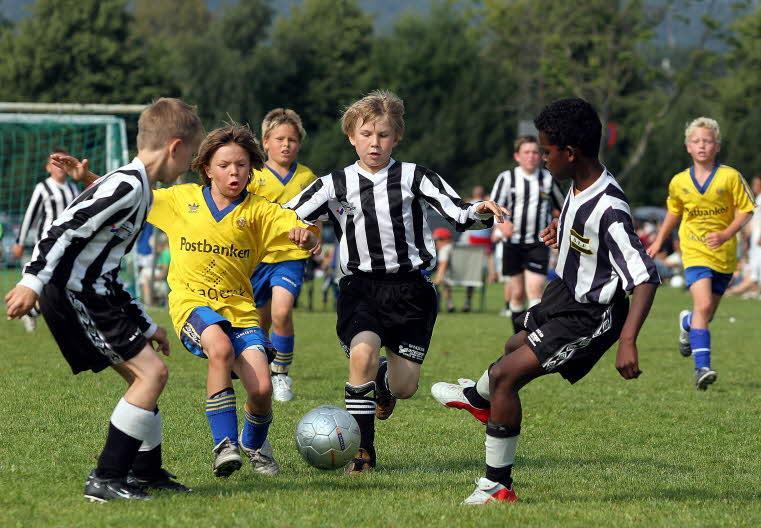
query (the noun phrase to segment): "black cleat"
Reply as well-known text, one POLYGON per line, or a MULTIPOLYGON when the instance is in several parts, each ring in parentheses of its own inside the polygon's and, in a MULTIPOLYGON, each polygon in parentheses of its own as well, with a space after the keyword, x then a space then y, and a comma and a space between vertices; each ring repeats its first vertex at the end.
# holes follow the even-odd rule
POLYGON ((376 378, 376 408, 375 415, 378 420, 387 420, 393 413, 397 399, 390 391, 385 380, 388 367, 388 363, 387 358, 382 356, 380 359, 379 369, 376 378))
POLYGON ((181 493, 188 493, 192 491, 190 488, 176 481, 176 476, 161 467, 157 475, 151 478, 137 478, 131 470, 126 479, 127 484, 147 490, 164 491, 171 491, 181 493))
POLYGON ((84 492, 84 497, 91 502, 103 503, 112 500, 149 500, 152 498, 141 488, 127 483, 125 478, 119 478, 109 479, 97 477, 93 469, 86 480, 84 492))
POLYGON ((376 462, 375 453, 372 454, 363 448, 360 448, 355 456, 345 467, 345 474, 354 476, 364 473, 370 472, 375 468, 376 462))

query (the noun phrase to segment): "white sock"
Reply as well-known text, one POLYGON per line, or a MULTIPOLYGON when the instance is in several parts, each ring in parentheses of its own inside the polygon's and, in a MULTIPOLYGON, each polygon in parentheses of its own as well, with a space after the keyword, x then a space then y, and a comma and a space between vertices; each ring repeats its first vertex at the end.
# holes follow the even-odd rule
POLYGON ((154 427, 155 417, 154 413, 131 404, 122 397, 115 407, 110 419, 111 423, 118 429, 124 433, 136 439, 143 441, 151 437, 154 427))
POLYGON ((487 434, 485 442, 486 452, 486 464, 491 467, 496 468, 503 468, 514 464, 514 461, 519 435, 506 438, 498 438, 487 434))
POLYGON ((154 414, 152 427, 148 434, 141 445, 138 451, 151 451, 161 444, 163 435, 162 432, 162 421, 160 412, 154 414))
POLYGON ((510 308, 511 312, 515 313, 519 313, 525 310, 525 304, 515 304, 511 302, 510 304, 510 308))
POLYGON ((539 299, 529 299, 528 303, 528 307, 529 309, 535 306, 541 302, 541 301, 540 297, 539 299))
POLYGON ((487 368, 482 375, 478 380, 476 384, 476 389, 479 395, 488 401, 490 401, 489 382, 489 369, 487 368))

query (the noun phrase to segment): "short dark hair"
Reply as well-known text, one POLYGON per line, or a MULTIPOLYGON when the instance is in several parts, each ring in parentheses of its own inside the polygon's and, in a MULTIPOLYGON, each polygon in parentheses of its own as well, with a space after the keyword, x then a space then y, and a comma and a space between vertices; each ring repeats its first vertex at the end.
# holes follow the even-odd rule
POLYGON ((219 148, 229 144, 235 144, 241 147, 248 153, 252 169, 263 169, 265 157, 261 146, 249 126, 232 122, 225 126, 213 130, 203 139, 199 147, 198 153, 191 165, 192 169, 199 173, 205 185, 210 185, 211 181, 206 172, 206 168, 210 163, 214 155, 219 148))
POLYGON ((586 156, 596 157, 600 148, 601 132, 601 123, 599 117, 591 104, 581 98, 569 98, 555 101, 544 108, 534 121, 537 130, 546 134, 552 143, 561 149, 570 146, 579 148, 586 156))

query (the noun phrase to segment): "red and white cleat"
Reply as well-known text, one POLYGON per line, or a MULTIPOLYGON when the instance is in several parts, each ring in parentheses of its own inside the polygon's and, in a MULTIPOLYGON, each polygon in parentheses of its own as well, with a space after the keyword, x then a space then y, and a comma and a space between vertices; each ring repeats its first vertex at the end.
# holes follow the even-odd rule
POLYGON ((484 477, 476 480, 476 488, 472 494, 464 500, 462 504, 467 505, 483 505, 492 502, 503 502, 512 503, 516 502, 518 498, 513 489, 492 481, 484 477))
POLYGON ((431 393, 434 398, 444 406, 468 411, 471 415, 483 424, 487 424, 490 414, 490 409, 477 407, 470 403, 463 393, 464 388, 475 386, 474 380, 460 378, 457 384, 442 382, 438 382, 433 385, 431 389, 431 393))

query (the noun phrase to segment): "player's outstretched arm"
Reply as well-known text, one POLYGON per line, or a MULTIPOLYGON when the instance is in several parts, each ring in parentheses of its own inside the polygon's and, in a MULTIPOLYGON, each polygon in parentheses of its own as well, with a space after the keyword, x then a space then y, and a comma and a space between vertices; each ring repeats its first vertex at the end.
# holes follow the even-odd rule
POLYGON ((622 377, 627 380, 636 378, 643 372, 639 369, 638 360, 638 353, 636 342, 639 332, 650 310, 658 284, 642 283, 633 288, 632 298, 630 308, 619 339, 619 344, 616 362, 616 367, 622 377))
POLYGON ((475 210, 476 213, 481 214, 486 214, 490 213, 494 216, 496 223, 501 223, 505 221, 505 217, 509 214, 507 209, 499 205, 495 202, 491 200, 486 200, 479 203, 475 210))
POLYGON ((51 163, 55 166, 65 171, 70 177, 76 181, 80 181, 87 187, 99 177, 88 169, 88 159, 79 160, 72 156, 59 153, 50 154, 51 163))
POLYGON ((5 297, 5 301, 8 319, 15 319, 27 314, 34 306, 38 299, 37 293, 32 289, 22 285, 16 285, 5 297))
POLYGON ((681 217, 670 212, 667 212, 660 229, 654 241, 646 250, 647 254, 652 258, 659 253, 662 245, 665 239, 678 224, 681 217))

